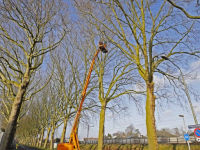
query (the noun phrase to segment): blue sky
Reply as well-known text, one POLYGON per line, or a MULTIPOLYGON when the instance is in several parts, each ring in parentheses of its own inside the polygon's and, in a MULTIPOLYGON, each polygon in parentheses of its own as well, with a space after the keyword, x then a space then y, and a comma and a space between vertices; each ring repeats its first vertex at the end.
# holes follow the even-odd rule
MULTIPOLYGON (((112 114, 106 114, 105 125, 105 135, 109 134, 108 133, 112 134, 118 131, 125 131, 126 127, 130 125, 131 124, 133 124, 135 128, 140 130, 141 134, 146 135, 146 131, 145 114, 143 115, 139 114, 133 103, 128 102, 130 103, 129 108, 130 116, 124 117, 125 116, 117 117, 114 121, 112 114)), ((163 112, 159 112, 159 116, 156 110, 156 113, 155 111, 156 119, 156 125, 158 130, 164 128, 168 128, 172 129, 177 127, 180 128, 184 128, 183 121, 184 120, 178 116, 180 115, 184 115, 186 126, 195 124, 189 104, 188 105, 185 109, 185 110, 179 106, 174 106, 170 108, 164 108, 163 112)), ((97 138, 98 136, 98 126, 99 122, 97 117, 95 122, 90 123, 90 126, 94 126, 95 127, 90 127, 89 133, 89 137, 92 137, 97 138)), ((79 129, 79 140, 81 140, 86 137, 87 137, 87 126, 85 125, 81 125, 79 129)), ((200 117, 200 103, 198 102, 194 102, 193 100, 193 105, 196 115, 199 125, 200 117)), ((61 133, 61 129, 57 129, 55 137, 60 137, 61 133)), ((67 129, 66 137, 69 136, 70 132, 71 126, 68 126, 68 131, 67 129)))

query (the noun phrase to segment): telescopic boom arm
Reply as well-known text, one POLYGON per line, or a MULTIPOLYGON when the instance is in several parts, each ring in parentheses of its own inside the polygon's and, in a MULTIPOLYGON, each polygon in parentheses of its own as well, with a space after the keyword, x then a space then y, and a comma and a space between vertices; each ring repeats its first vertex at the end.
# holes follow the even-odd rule
POLYGON ((77 112, 73 123, 72 130, 71 130, 69 143, 59 143, 58 146, 57 150, 80 150, 79 144, 78 141, 77 130, 77 126, 79 118, 82 108, 83 103, 85 98, 86 92, 89 82, 89 81, 95 60, 98 55, 99 51, 103 51, 101 52, 106 53, 108 52, 106 48, 106 44, 101 42, 99 42, 99 47, 95 54, 91 63, 87 78, 82 92, 82 98, 77 112))

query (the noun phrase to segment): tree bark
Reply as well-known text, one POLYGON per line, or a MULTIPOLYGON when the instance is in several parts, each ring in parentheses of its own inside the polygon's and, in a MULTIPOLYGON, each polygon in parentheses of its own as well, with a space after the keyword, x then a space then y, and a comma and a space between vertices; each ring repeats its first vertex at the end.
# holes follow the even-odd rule
POLYGON ((105 116, 106 104, 104 104, 103 106, 102 104, 100 115, 99 128, 98 143, 98 150, 103 150, 103 146, 104 142, 103 139, 104 141, 104 130, 105 116))
POLYGON ((28 144, 28 139, 29 138, 25 137, 25 144, 28 144))
POLYGON ((155 121, 155 114, 154 116, 155 108, 155 102, 156 96, 154 94, 154 84, 153 82, 149 83, 148 81, 147 86, 147 92, 146 109, 146 118, 147 132, 148 140, 149 150, 158 150, 158 145, 156 132, 155 121))
POLYGON ((36 136, 33 140, 33 144, 31 145, 36 146, 38 140, 39 140, 36 136))
POLYGON ((44 128, 42 128, 42 130, 40 140, 39 147, 43 146, 42 145, 44 133, 44 128))
POLYGON ((51 128, 48 128, 47 131, 46 140, 45 138, 44 148, 48 147, 47 146, 47 143, 48 141, 51 128))
POLYGON ((18 92, 13 103, 11 112, 6 130, 3 137, 2 138, 0 148, 2 150, 10 150, 10 145, 11 145, 14 138, 14 137, 16 130, 17 125, 17 121, 20 111, 20 109, 21 107, 24 94, 26 91, 26 89, 29 83, 29 78, 25 78, 23 82, 20 87, 19 86, 18 92))
POLYGON ((36 133, 36 141, 35 146, 38 147, 39 147, 39 144, 41 136, 41 132, 38 131, 38 133, 36 133), (39 134, 39 139, 38 137, 39 134))
POLYGON ((35 147, 39 147, 39 144, 41 136, 40 134, 39 137, 36 141, 37 141, 35 145, 37 146, 35 147))
POLYGON ((54 136, 55 128, 52 128, 51 134, 51 138, 50 149, 53 149, 54 141, 54 136))
POLYGON ((63 129, 61 138, 60 143, 64 143, 65 137, 66 132, 67 124, 68 119, 65 119, 63 129))

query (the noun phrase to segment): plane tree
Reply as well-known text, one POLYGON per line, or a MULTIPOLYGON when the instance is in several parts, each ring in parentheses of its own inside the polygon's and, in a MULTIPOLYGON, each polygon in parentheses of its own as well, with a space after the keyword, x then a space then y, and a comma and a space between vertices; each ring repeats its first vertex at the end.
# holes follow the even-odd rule
POLYGON ((54 137, 55 130, 62 124, 61 119, 61 115, 60 106, 62 105, 62 101, 60 99, 60 89, 58 85, 57 87, 57 82, 50 82, 49 87, 49 89, 48 87, 50 93, 48 99, 49 99, 50 107, 47 108, 51 110, 50 113, 50 118, 51 130, 51 134, 50 138, 51 140, 50 145, 50 149, 53 149, 54 137))
POLYGON ((133 70, 135 69, 130 62, 123 58, 121 53, 116 52, 116 50, 110 50, 108 54, 104 57, 101 53, 100 60, 99 58, 95 66, 95 71, 98 76, 98 97, 100 104, 101 107, 100 112, 99 129, 98 142, 98 148, 101 149, 103 148, 103 141, 105 118, 106 110, 109 109, 113 109, 117 111, 118 110, 124 110, 121 104, 120 103, 120 98, 123 97, 129 98, 125 96, 128 95, 131 97, 135 94, 140 94, 144 92, 140 91, 139 92, 135 90, 130 88, 130 85, 137 81, 133 79, 131 75, 133 70), (110 107, 108 106, 111 105, 110 107))
POLYGON ((48 122, 50 125, 51 109, 51 101, 48 100, 49 91, 48 90, 46 86, 42 91, 41 93, 38 93, 33 96, 34 100, 30 108, 23 118, 22 118, 18 124, 18 125, 15 137, 18 139, 20 143, 27 144, 30 142, 33 146, 41 147, 43 141, 45 130, 47 134, 46 133, 47 138, 49 138, 49 134, 52 128, 48 129, 48 122))
MULTIPOLYGON (((47 85, 42 91, 41 93, 38 93, 33 97, 37 99, 35 100, 34 100, 33 104, 30 110, 28 111, 36 117, 37 115, 37 119, 35 119, 36 123, 33 124, 37 125, 35 126, 40 128, 40 132, 37 134, 37 138, 39 143, 39 147, 41 147, 43 142, 43 139, 45 139, 43 146, 45 148, 47 147, 47 143, 49 138, 50 133, 52 129, 52 125, 53 107, 49 92, 50 92, 49 85, 47 85), (43 133, 47 132, 46 133, 46 134, 43 133), (44 136, 45 135, 47 136, 44 136)), ((24 124, 23 119, 20 123, 24 124)), ((37 143, 34 143, 32 144, 37 145, 37 143)), ((29 116, 29 114, 26 115, 29 116)))
POLYGON ((14 0, 10 0, 6 1, 4 0, 0 2, 0 16, 1 20, 0 25, 0 36, 1 40, 0 45, 1 60, 0 73, 0 81, 6 88, 6 95, 8 95, 8 98, 13 100, 11 111, 9 117, 8 123, 0 148, 5 150, 9 149, 9 147, 13 139, 16 129, 17 121, 19 115, 23 100, 29 99, 37 91, 33 91, 26 97, 24 97, 28 87, 32 81, 32 77, 41 65, 45 56, 45 54, 54 49, 58 46, 61 41, 66 33, 66 17, 62 18, 66 11, 66 9, 61 10, 66 5, 61 1, 31 1, 25 2, 21 0, 18 1, 14 0))
MULTIPOLYGON (((51 80, 48 84, 42 91, 42 92, 35 95, 36 99, 37 99, 32 106, 31 111, 34 115, 38 117, 35 124, 36 124, 39 132, 37 132, 38 139, 37 142, 32 144, 37 145, 41 145, 44 133, 44 129, 46 129, 46 136, 44 144, 44 147, 47 147, 47 141, 51 132, 51 141, 50 148, 52 148, 55 129, 59 127, 62 124, 64 124, 62 133, 61 138, 61 142, 64 142, 66 130, 67 127, 70 123, 77 111, 77 107, 78 107, 82 89, 84 85, 84 80, 86 79, 87 71, 90 62, 86 52, 82 49, 76 50, 71 51, 70 45, 67 44, 67 42, 62 42, 65 43, 61 45, 61 50, 51 53, 51 59, 52 61, 48 63, 49 69, 54 70, 51 80), (79 58, 79 55, 83 56, 83 59, 79 58), (87 67, 85 69, 83 65, 87 67), (80 55, 76 53, 81 53, 80 55)), ((87 98, 89 98, 90 94, 94 89, 96 84, 90 84, 87 93, 87 98)), ((88 104, 83 106, 83 110, 90 110, 94 105, 88 104)), ((72 41, 77 44, 78 42, 72 41)), ((75 49, 75 45, 73 48, 75 49)), ((48 72, 52 72, 51 70, 48 72)))
POLYGON ((130 137, 131 136, 135 137, 139 137, 140 133, 139 129, 136 129, 133 124, 130 124, 125 130, 126 137, 130 137))
MULTIPOLYGON (((115 47, 107 47, 108 53, 105 54, 101 52, 100 53, 95 62, 93 70, 94 70, 93 73, 96 74, 97 82, 98 87, 96 89, 98 100, 98 107, 100 107, 99 122, 98 148, 98 149, 102 149, 103 147, 104 129, 106 109, 107 111, 109 110, 116 113, 121 113, 123 112, 118 110, 124 110, 124 105, 120 102, 120 98, 124 97, 124 99, 128 95, 133 98, 133 94, 144 94, 144 91, 138 91, 130 88, 130 86, 134 84, 140 82, 136 79, 137 75, 137 73, 135 76, 131 76, 131 75, 136 68, 133 63, 124 56, 120 51, 116 51, 115 47)), ((92 53, 93 53, 98 50, 97 41, 98 38, 101 41, 104 37, 96 30, 92 24, 87 23, 81 28, 84 32, 86 41, 87 41, 87 46, 86 44, 85 49, 87 49, 92 53)))
POLYGON ((52 59, 55 66, 55 70, 52 83, 56 84, 57 88, 59 89, 57 94, 58 94, 59 101, 61 102, 60 107, 58 108, 61 113, 60 120, 63 124, 63 128, 60 142, 62 143, 64 142, 66 130, 69 122, 71 118, 75 115, 76 111, 76 109, 79 103, 78 98, 79 94, 81 91, 81 87, 77 84, 77 80, 74 74, 77 74, 77 70, 76 68, 77 66, 76 61, 73 57, 68 50, 69 44, 66 48, 62 47, 62 50, 58 52, 54 53, 52 59))
MULTIPOLYGON (((44 88, 45 82, 43 83, 41 82, 42 78, 40 77, 41 73, 39 70, 38 74, 33 74, 31 80, 30 86, 26 89, 28 89, 26 93, 23 96, 27 98, 23 100, 23 101, 20 112, 18 118, 17 122, 19 123, 19 122, 22 118, 27 112, 31 106, 31 105, 33 101, 33 97, 29 95, 33 92, 34 89, 36 94, 38 92, 43 88, 44 88)), ((14 99, 14 97, 10 95, 9 94, 8 90, 6 86, 2 84, 0 87, 1 91, 0 102, 0 108, 1 106, 0 114, 1 112, 3 119, 4 117, 4 122, 7 126, 9 118, 11 112, 12 106, 14 99)), ((16 92, 16 88, 13 88, 15 92, 16 92)), ((1 63, 3 63, 2 60, 1 63)))
POLYGON ((37 116, 37 109, 34 109, 37 107, 31 107, 29 112, 22 118, 18 125, 16 133, 15 138, 19 140, 20 143, 25 144, 29 144, 29 142, 32 146, 36 146, 37 138, 38 140, 38 135, 41 129, 40 122, 40 116, 37 116))
MULTIPOLYGON (((34 100, 32 105, 28 112, 25 116, 25 118, 30 118, 31 121, 32 119, 32 124, 31 128, 38 128, 37 136, 37 142, 31 144, 35 145, 33 146, 37 146, 41 147, 43 142, 43 139, 45 139, 43 147, 46 148, 49 137, 52 127, 51 119, 52 113, 52 103, 50 99, 50 96, 49 91, 50 93, 49 85, 47 85, 41 92, 34 95, 34 100), (35 118, 37 119, 34 119, 35 118), (47 134, 44 134, 45 133, 47 134), (47 136, 44 136, 45 135, 47 136)), ((21 136, 21 130, 23 135, 23 128, 26 129, 24 126, 27 124, 28 125, 24 120, 23 117, 19 124, 19 128, 17 128, 17 131, 16 136, 19 136, 19 133, 21 136)), ((26 131, 27 133, 32 130, 30 130, 29 127, 26 131)), ((32 140, 30 136, 28 140, 32 140)), ((26 144, 28 144, 28 142, 26 139, 26 144)))
MULTIPOLYGON (((171 74, 163 71, 158 67, 163 67, 162 62, 167 60, 161 58, 162 54, 169 58, 179 58, 181 64, 184 64, 184 54, 193 54, 194 50, 192 44, 194 41, 189 41, 191 34, 190 32, 195 22, 189 22, 180 15, 173 12, 173 7, 168 5, 167 1, 154 1, 140 0, 142 1, 134 0, 129 1, 111 0, 101 1, 95 0, 97 1, 80 1, 82 2, 75 1, 75 5, 78 9, 82 16, 85 16, 85 20, 95 26, 97 30, 107 38, 109 42, 118 48, 130 61, 130 62, 135 64, 140 77, 143 81, 143 83, 146 93, 146 121, 147 133, 149 144, 149 149, 154 150, 158 149, 157 137, 156 135, 155 116, 154 114, 156 106, 155 81, 155 75, 162 74, 170 80, 171 74)), ((178 79, 176 77, 172 79, 178 79)), ((173 68, 178 68, 170 66, 173 68)), ((176 88, 175 83, 174 86, 176 88)))
MULTIPOLYGON (((89 61, 89 57, 83 48, 79 49, 81 44, 75 34, 75 32, 73 32, 73 41, 72 39, 72 35, 67 36, 64 41, 61 45, 61 48, 62 47, 60 51, 53 54, 53 58, 52 59, 55 66, 55 74, 52 78, 55 83, 57 82, 57 85, 59 89, 60 89, 58 93, 61 104, 59 110, 61 113, 61 119, 63 124, 63 128, 60 142, 63 143, 65 138, 66 129, 67 127, 71 122, 73 120, 78 108, 80 101, 82 90, 83 89, 86 78, 88 72, 87 71, 90 63, 89 61), (72 40, 68 40, 68 38, 70 39, 72 40)), ((91 93, 94 89, 96 87, 95 84, 90 84, 87 91, 86 96, 86 98, 89 98, 91 93)), ((91 105, 84 104, 82 110, 89 110, 94 106, 90 104, 91 105)))
MULTIPOLYGON (((66 54, 63 50, 62 52, 58 54, 59 53, 54 54, 53 58, 53 62, 55 66, 55 72, 53 78, 53 83, 56 84, 57 88, 59 89, 57 94, 58 96, 58 98, 61 103, 59 108, 57 108, 61 113, 60 120, 63 124, 63 129, 60 142, 62 143, 64 142, 66 130, 68 122, 75 112, 73 109, 75 106, 73 96, 74 95, 73 88, 76 87, 77 87, 77 85, 74 79, 69 66, 71 66, 67 62, 70 56, 66 56, 66 54)), ((77 94, 79 93, 77 90, 77 94)))
MULTIPOLYGON (((171 0, 167 0, 172 6, 178 9, 184 13, 188 18, 193 19, 200 19, 199 11, 198 11, 200 4, 199 0, 196 1, 196 2, 192 0, 184 2, 187 4, 187 5, 191 3, 192 1, 193 5, 193 8, 195 8, 194 5, 196 5, 197 11, 196 10, 197 15, 191 15, 189 12, 189 10, 187 10, 183 7, 181 5, 183 2, 178 1, 180 2, 175 2, 171 0)), ((190 9, 191 11, 191 6, 190 9)))
POLYGON ((33 143, 38 147, 41 147, 43 142, 45 130, 46 132, 46 138, 49 138, 49 136, 51 128, 48 127, 48 125, 52 123, 50 123, 52 109, 51 105, 51 101, 47 100, 49 99, 48 94, 49 96, 48 84, 47 87, 44 88, 41 93, 36 94, 34 97, 36 99, 32 105, 31 109, 29 110, 35 115, 33 116, 37 116, 36 123, 35 123, 38 127, 39 125, 39 132, 37 136, 37 143, 33 143))
MULTIPOLYGON (((39 137, 36 144, 37 147, 41 147, 43 142, 43 138, 44 136, 45 130, 47 126, 46 116, 48 116, 48 114, 45 114, 49 112, 44 112, 45 108, 44 110, 44 105, 47 105, 43 103, 43 104, 40 102, 36 102, 35 107, 34 106, 35 113, 38 117, 39 132, 38 135, 39 137), (43 105, 43 107, 40 106, 43 105)), ((46 95, 41 95, 41 98, 45 98, 46 95)), ((41 100, 40 97, 39 100, 41 100)))
POLYGON ((46 135, 44 145, 46 148, 49 137, 49 135, 51 140, 50 147, 52 149, 54 137, 55 129, 59 127, 62 124, 61 119, 62 121, 61 116, 60 105, 61 101, 59 97, 59 90, 56 85, 52 83, 52 80, 42 91, 42 93, 38 94, 37 94, 33 97, 36 98, 33 103, 31 108, 29 110, 25 117, 20 121, 19 126, 17 129, 16 137, 20 137, 21 142, 25 142, 27 145, 29 142, 34 146, 41 147, 42 145, 43 140, 45 131, 46 131, 46 135))

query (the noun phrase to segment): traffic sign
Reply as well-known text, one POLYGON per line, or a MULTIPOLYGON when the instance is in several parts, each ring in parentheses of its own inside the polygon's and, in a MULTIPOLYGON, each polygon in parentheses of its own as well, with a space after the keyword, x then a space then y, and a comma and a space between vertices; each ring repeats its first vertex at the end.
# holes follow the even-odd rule
POLYGON ((188 134, 184 134, 184 138, 187 142, 189 139, 189 135, 188 134))
POLYGON ((200 128, 196 128, 194 131, 194 135, 198 138, 200 138, 200 128))
POLYGON ((197 138, 197 142, 200 142, 200 138, 197 138))
POLYGON ((188 125, 189 130, 190 129, 195 128, 200 128, 200 124, 196 124, 198 125, 188 125))

